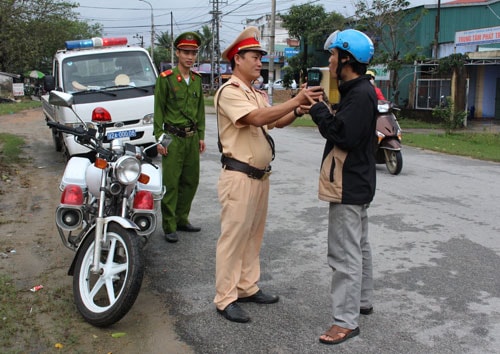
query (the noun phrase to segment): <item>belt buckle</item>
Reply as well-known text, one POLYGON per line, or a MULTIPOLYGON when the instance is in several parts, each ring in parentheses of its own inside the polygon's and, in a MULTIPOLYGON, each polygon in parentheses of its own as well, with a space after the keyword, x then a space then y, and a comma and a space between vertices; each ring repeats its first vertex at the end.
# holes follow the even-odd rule
POLYGON ((265 180, 269 178, 269 177, 272 173, 272 171, 266 171, 261 179, 261 180, 265 180))
POLYGON ((186 131, 185 135, 186 137, 190 137, 194 135, 195 132, 193 131, 186 131))

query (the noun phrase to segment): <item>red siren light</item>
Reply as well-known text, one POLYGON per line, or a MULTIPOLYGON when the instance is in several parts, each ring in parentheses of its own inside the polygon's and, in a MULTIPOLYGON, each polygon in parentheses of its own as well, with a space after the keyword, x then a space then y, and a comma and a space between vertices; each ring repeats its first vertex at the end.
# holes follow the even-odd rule
POLYGON ((112 46, 127 45, 128 41, 126 37, 107 37, 103 38, 97 37, 93 37, 95 38, 79 40, 66 41, 65 44, 66 49, 69 50, 89 48, 106 47, 112 46))
POLYGON ((83 204, 83 191, 81 187, 77 185, 72 185, 70 184, 65 187, 61 196, 61 204, 78 206, 83 204))
POLYGON ((97 107, 93 110, 92 115, 92 122, 100 123, 111 122, 111 115, 105 108, 99 107, 97 107))
POLYGON ((128 41, 126 37, 112 37, 110 38, 102 38, 102 46, 109 46, 126 45, 128 41))

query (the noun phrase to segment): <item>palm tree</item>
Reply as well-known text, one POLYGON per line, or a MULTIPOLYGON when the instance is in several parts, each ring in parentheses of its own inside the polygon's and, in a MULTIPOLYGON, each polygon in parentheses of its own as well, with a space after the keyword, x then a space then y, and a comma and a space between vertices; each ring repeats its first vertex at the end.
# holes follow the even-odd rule
POLYGON ((200 62, 209 61, 211 56, 212 48, 213 34, 209 26, 205 24, 202 28, 201 33, 199 30, 198 33, 200 36, 202 41, 201 44, 199 51, 199 58, 200 62))
MULTIPOLYGON (((170 63, 171 61, 172 52, 171 48, 172 42, 171 35, 168 31, 166 32, 162 32, 156 35, 156 41, 155 45, 156 45, 154 56, 155 56, 154 61, 156 63, 170 63)), ((175 64, 171 62, 172 66, 175 64)))
POLYGON ((171 35, 168 31, 166 32, 161 32, 161 33, 156 35, 156 39, 157 43, 155 43, 159 46, 169 50, 171 49, 172 39, 171 40, 171 35))

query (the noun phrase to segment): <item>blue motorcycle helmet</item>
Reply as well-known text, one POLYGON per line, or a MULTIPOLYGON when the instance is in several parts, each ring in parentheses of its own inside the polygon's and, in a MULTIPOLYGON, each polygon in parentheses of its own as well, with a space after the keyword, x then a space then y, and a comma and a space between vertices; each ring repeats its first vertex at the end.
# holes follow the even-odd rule
POLYGON ((352 55, 353 59, 362 64, 369 64, 374 54, 374 45, 370 38, 365 34, 359 31, 351 29, 341 31, 337 30, 331 34, 325 42, 324 47, 325 50, 330 52, 334 48, 340 49, 345 51, 352 55))

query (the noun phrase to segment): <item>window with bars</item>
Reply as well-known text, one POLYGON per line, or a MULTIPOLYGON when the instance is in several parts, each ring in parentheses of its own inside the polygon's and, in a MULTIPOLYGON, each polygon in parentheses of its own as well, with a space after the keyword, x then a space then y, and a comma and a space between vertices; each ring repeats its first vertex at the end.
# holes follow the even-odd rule
POLYGON ((432 109, 440 105, 440 103, 446 102, 446 98, 451 95, 451 79, 417 79, 416 109, 432 109))

